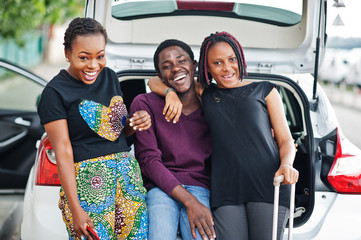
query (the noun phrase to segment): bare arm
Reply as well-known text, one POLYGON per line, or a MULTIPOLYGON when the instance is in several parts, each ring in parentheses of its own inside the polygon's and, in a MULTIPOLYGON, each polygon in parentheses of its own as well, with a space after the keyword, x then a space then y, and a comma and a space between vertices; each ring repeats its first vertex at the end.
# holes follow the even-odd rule
POLYGON ((203 93, 204 89, 200 83, 198 83, 195 79, 195 89, 198 100, 201 102, 201 97, 203 93))
POLYGON ((86 228, 88 224, 95 232, 95 228, 92 221, 86 212, 83 210, 78 201, 77 188, 75 176, 75 169, 74 165, 73 152, 71 144, 68 133, 68 128, 67 123, 65 119, 55 120, 57 121, 50 122, 44 125, 47 134, 55 152, 56 159, 59 176, 62 186, 67 197, 70 209, 72 214, 73 220, 74 229, 76 234, 79 238, 83 235, 85 235, 87 239, 92 239, 86 228))
POLYGON ((299 173, 293 166, 296 151, 295 148, 294 141, 291 135, 284 112, 284 110, 281 98, 277 90, 274 88, 269 94, 266 98, 268 111, 270 116, 272 127, 274 131, 275 137, 279 150, 280 155, 281 163, 280 167, 275 174, 275 177, 280 175, 284 175, 285 177, 283 184, 289 184, 296 183, 298 180, 299 173))
POLYGON ((165 96, 165 92, 169 86, 168 86, 157 76, 150 78, 147 84, 151 90, 153 92, 160 96, 166 97, 165 96))
POLYGON ((186 207, 190 225, 193 238, 196 238, 195 228, 197 228, 199 232, 203 239, 207 240, 208 239, 215 239, 216 237, 214 226, 213 218, 210 210, 201 203, 190 193, 184 188, 180 185, 177 185, 171 193, 171 197, 172 197, 183 204, 186 207))
POLYGON ((148 85, 152 92, 156 93, 157 95, 165 97, 165 101, 165 105, 163 109, 163 114, 165 115, 165 119, 169 122, 173 119, 173 123, 179 122, 178 121, 180 116, 181 116, 183 104, 181 102, 178 96, 175 91, 168 91, 167 95, 165 96, 165 92, 169 87, 158 77, 153 77, 148 80, 148 85))

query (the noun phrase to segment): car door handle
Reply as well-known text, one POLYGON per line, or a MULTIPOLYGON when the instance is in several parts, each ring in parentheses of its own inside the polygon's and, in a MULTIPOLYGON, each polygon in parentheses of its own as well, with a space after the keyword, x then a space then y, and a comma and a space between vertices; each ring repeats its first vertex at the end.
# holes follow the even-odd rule
POLYGON ((14 121, 16 124, 24 126, 30 126, 31 124, 31 122, 27 120, 25 120, 21 117, 17 117, 14 121))

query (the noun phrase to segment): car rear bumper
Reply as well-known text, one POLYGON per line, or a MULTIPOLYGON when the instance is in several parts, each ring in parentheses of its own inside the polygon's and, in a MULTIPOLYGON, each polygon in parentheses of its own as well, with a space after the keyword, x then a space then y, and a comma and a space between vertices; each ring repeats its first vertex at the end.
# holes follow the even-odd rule
MULTIPOLYGON (((294 234, 293 239, 297 240, 312 239, 345 239, 352 240, 361 239, 361 228, 358 226, 361 221, 361 195, 341 194, 333 192, 315 192, 315 205, 311 216, 305 224, 294 229, 294 234)), ((24 211, 23 220, 21 228, 21 240, 30 240, 34 239, 41 240, 46 239, 60 240, 67 239, 68 237, 64 223, 62 219, 61 212, 58 207, 59 193, 59 187, 43 186, 33 186, 33 188, 28 187, 24 200, 24 211)), ((287 230, 283 239, 287 239, 287 230)))
MULTIPOLYGON (((343 239, 354 240, 361 239, 361 230, 360 226, 361 218, 361 195, 341 194, 333 192, 315 192, 315 202, 314 209, 310 218, 305 224, 294 229, 294 234, 293 239, 297 240, 298 239, 302 240, 307 239, 321 239, 336 240, 343 239)), ((287 231, 285 231, 284 239, 287 239, 287 231)))
POLYGON ((50 239, 55 240, 61 240, 68 239, 68 236, 65 225, 62 219, 61 212, 58 207, 59 195, 59 191, 60 187, 48 186, 33 186, 31 193, 28 186, 24 200, 24 206, 23 219, 21 227, 21 240, 31 240, 35 239, 40 240, 46 240, 50 239))

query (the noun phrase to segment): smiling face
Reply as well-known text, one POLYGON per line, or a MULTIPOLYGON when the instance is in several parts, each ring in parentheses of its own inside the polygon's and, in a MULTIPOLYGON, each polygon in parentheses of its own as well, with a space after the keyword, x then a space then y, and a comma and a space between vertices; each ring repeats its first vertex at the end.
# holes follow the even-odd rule
POLYGON ((68 73, 78 80, 86 84, 90 84, 94 83, 97 77, 106 64, 105 50, 106 42, 104 36, 101 34, 94 34, 92 35, 83 35, 77 36, 74 40, 72 44, 71 49, 65 50, 65 56, 69 59, 70 65, 68 69, 67 68, 68 73))
POLYGON ((159 77, 169 86, 173 88, 180 93, 186 93, 191 87, 194 83, 194 71, 196 67, 196 62, 192 61, 188 53, 179 46, 171 46, 162 50, 159 54, 159 68, 160 72, 159 77))
POLYGON ((239 86, 240 82, 240 77, 238 64, 236 56, 234 51, 228 43, 224 42, 218 42, 213 45, 208 51, 207 58, 207 62, 208 72, 212 74, 213 79, 217 82, 217 86, 221 88, 230 88, 239 86))

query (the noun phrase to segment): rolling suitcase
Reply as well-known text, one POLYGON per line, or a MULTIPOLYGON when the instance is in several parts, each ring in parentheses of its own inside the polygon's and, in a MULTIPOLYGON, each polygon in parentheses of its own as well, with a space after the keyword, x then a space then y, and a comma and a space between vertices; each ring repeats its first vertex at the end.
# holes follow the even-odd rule
MULTIPOLYGON (((275 188, 274 193, 274 199, 273 220, 272 240, 276 240, 277 238, 277 232, 278 216, 279 196, 279 191, 280 183, 284 181, 284 177, 285 176, 281 175, 275 178, 274 179, 274 184, 275 188)), ((294 213, 295 192, 295 184, 291 184, 290 209, 289 223, 288 232, 288 240, 292 240, 293 229, 294 213)))

